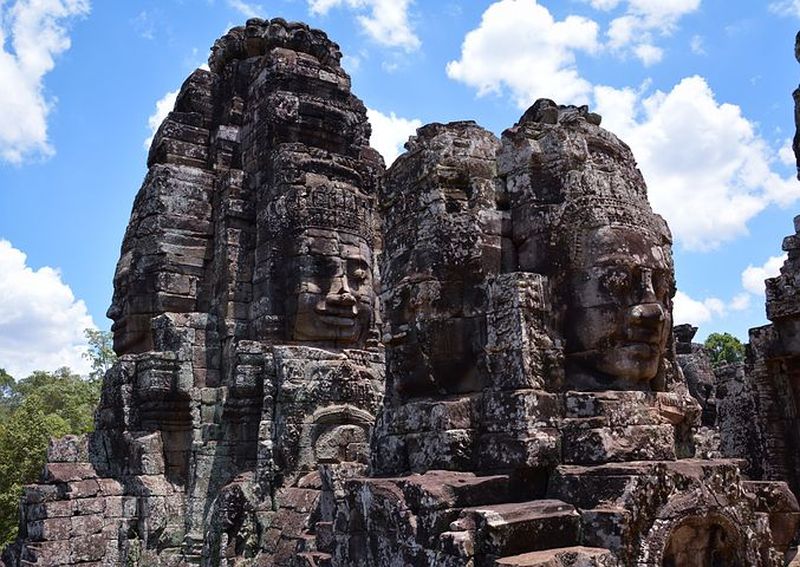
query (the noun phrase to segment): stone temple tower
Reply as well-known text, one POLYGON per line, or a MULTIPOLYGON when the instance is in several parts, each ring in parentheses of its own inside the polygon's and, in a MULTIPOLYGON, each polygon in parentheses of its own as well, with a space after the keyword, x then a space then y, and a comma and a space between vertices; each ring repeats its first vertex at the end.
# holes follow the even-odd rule
POLYGON ((148 174, 135 200, 114 280, 114 297, 109 313, 119 362, 106 376, 94 434, 88 439, 67 439, 52 446, 45 483, 27 490, 17 559, 58 564, 219 565, 260 556, 264 564, 287 564, 315 536, 322 494, 321 465, 334 476, 338 466, 355 474, 366 466, 370 431, 383 395, 383 354, 378 342, 377 259, 381 244, 376 202, 383 160, 369 145, 370 128, 363 103, 350 93, 350 79, 340 66, 341 52, 325 33, 302 24, 254 19, 231 30, 213 45, 208 71, 196 70, 182 86, 174 108, 158 130, 148 156, 148 174))
MULTIPOLYGON (((215 42, 207 70, 189 76, 151 146, 146 177, 135 201, 116 272, 110 316, 118 362, 105 376, 93 434, 52 441, 40 483, 24 488, 18 540, 3 553, 0 567, 178 567, 358 567, 783 566, 800 518, 800 507, 785 481, 747 479, 737 460, 697 458, 695 442, 701 407, 691 395, 677 358, 671 320, 675 284, 669 228, 649 206, 646 186, 629 147, 600 126, 601 118, 584 107, 562 106, 542 98, 499 138, 471 121, 424 125, 389 170, 371 146, 365 106, 352 93, 337 44, 304 24, 252 19, 215 42)), ((769 286, 771 315, 788 354, 797 355, 796 248, 792 240, 784 273, 769 286)), ((773 355, 761 367, 767 374, 787 361, 773 355)))

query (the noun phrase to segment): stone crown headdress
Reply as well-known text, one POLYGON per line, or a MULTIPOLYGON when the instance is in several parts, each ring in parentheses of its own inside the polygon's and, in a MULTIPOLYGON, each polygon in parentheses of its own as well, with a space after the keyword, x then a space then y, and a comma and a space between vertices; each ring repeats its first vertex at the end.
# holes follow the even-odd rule
POLYGON ((308 229, 321 229, 347 233, 362 237, 369 242, 373 242, 375 231, 375 199, 354 189, 327 185, 311 187, 296 187, 274 199, 268 208, 269 226, 275 236, 299 233, 308 229))

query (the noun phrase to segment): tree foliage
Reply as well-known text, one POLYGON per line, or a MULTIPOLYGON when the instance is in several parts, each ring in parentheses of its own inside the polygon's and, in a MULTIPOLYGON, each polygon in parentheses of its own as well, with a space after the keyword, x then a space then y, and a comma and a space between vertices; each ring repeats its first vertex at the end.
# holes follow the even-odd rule
POLYGON ((99 380, 101 380, 107 370, 111 368, 117 358, 113 348, 113 334, 109 331, 104 331, 86 328, 84 333, 89 344, 89 350, 82 355, 91 362, 92 370, 89 377, 99 380))
POLYGON ((83 377, 64 367, 51 372, 37 371, 17 381, 0 367, 0 549, 13 540, 17 532, 19 500, 23 486, 37 481, 45 463, 47 447, 50 439, 68 434, 83 434, 92 430, 96 405, 99 399, 102 377, 116 359, 111 344, 111 333, 87 328, 85 332, 90 348, 85 356, 90 360, 92 369, 88 376, 83 377))
POLYGON ((59 415, 46 412, 41 398, 36 394, 23 400, 6 422, 0 425, 0 548, 12 541, 16 536, 17 531, 19 499, 24 485, 36 481, 40 474, 46 459, 46 451, 50 438, 63 436, 71 432, 68 423, 59 415))
POLYGON ((726 364, 743 362, 745 353, 745 347, 737 338, 728 333, 711 333, 707 338, 704 344, 710 353, 713 367, 721 366, 726 364))

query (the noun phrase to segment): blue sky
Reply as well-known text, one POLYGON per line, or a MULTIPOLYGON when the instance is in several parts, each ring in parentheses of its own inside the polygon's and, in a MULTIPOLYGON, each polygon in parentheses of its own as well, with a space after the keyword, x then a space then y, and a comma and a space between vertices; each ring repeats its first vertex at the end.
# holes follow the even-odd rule
POLYGON ((794 131, 791 93, 800 79, 800 68, 793 56, 794 35, 800 26, 800 0, 471 0, 467 2, 412 0, 159 0, 0 0, 0 365, 19 378, 36 368, 52 369, 64 364, 85 371, 83 328, 110 328, 105 312, 110 301, 114 267, 134 197, 145 174, 145 141, 169 107, 183 79, 206 60, 209 46, 230 27, 254 15, 305 21, 326 31, 342 48, 355 93, 365 101, 374 128, 373 143, 391 162, 410 133, 421 124, 471 118, 499 135, 539 96, 563 103, 587 103, 604 116, 603 124, 631 145, 647 181, 654 208, 666 217, 674 233, 679 295, 676 300, 676 322, 690 321, 701 326, 700 338, 713 331, 729 331, 746 340, 748 328, 765 323, 762 280, 781 266, 781 239, 792 231, 800 195, 788 142, 794 131))

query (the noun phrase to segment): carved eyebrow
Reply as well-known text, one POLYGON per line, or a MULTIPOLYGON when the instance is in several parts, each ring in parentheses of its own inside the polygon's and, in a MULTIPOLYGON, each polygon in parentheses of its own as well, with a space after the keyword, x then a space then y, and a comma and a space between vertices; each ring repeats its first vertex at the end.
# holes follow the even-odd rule
POLYGON ((364 257, 360 256, 349 256, 345 259, 350 263, 355 263, 367 268, 369 268, 370 265, 364 257))

